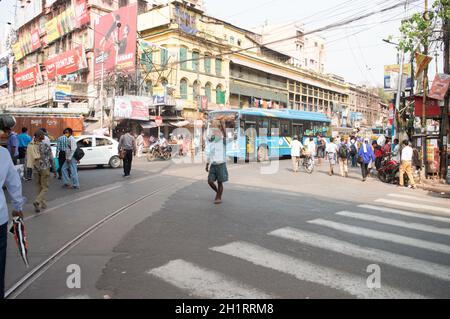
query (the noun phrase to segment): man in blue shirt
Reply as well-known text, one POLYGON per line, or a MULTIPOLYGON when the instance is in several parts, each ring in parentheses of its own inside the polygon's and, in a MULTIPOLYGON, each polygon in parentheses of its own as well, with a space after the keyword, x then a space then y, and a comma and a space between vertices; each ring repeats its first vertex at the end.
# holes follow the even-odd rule
MULTIPOLYGON (((25 127, 22 128, 22 133, 17 136, 18 142, 19 155, 18 158, 20 162, 20 164, 25 164, 26 155, 26 151, 29 144, 32 140, 32 139, 28 134, 28 129, 25 127)), ((30 181, 31 177, 31 169, 25 169, 25 179, 30 181)))
MULTIPOLYGON (((11 156, 5 148, 0 147, 0 185, 5 185, 10 195, 13 208, 12 217, 23 217, 22 210, 25 200, 22 194, 22 186, 20 177, 11 160, 11 156)), ((6 261, 7 235, 7 226, 9 218, 8 213, 8 209, 5 196, 3 190, 0 193, 0 299, 4 299, 4 284, 6 261)), ((0 131, 2 130, 9 131, 0 126, 0 131)))
POLYGON ((17 160, 19 156, 19 151, 18 146, 19 148, 19 142, 17 136, 17 134, 10 129, 12 128, 7 127, 3 130, 8 134, 7 147, 14 165, 18 164, 17 163, 17 160))

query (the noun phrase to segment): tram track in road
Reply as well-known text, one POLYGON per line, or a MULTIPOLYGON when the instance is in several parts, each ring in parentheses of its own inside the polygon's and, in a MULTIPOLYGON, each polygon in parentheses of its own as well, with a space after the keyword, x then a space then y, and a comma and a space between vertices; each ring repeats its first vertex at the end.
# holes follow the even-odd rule
POLYGON ((6 291, 5 298, 10 299, 15 299, 57 262, 90 235, 107 223, 118 217, 125 212, 143 201, 171 188, 174 185, 170 183, 162 187, 133 201, 111 213, 107 216, 96 223, 68 242, 40 264, 34 268, 13 285, 13 286, 6 291))
MULTIPOLYGON (((130 209, 148 199, 168 190, 173 189, 174 185, 173 183, 167 183, 167 184, 147 194, 142 196, 122 207, 110 213, 99 221, 87 228, 74 238, 67 242, 50 256, 23 276, 10 287, 5 293, 5 298, 10 299, 14 299, 18 297, 43 275, 54 265, 98 229, 117 218, 130 209)), ((162 176, 162 172, 159 172, 158 174, 136 180, 133 184, 150 180, 162 176)), ((186 176, 180 178, 184 180, 197 181, 204 173, 191 176, 186 176)), ((114 188, 116 189, 120 188, 130 183, 125 183, 122 185, 118 185, 114 188)))

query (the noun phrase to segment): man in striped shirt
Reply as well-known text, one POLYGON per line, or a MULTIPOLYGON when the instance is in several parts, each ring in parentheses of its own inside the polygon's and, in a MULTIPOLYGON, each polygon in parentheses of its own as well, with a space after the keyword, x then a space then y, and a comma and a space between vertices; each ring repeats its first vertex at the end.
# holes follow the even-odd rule
POLYGON ((66 130, 62 133, 64 134, 58 138, 57 141, 56 157, 58 158, 58 165, 59 163, 58 170, 58 179, 61 180, 62 178, 62 167, 64 164, 66 160, 66 150, 68 147, 68 139, 66 135, 67 131, 66 130))

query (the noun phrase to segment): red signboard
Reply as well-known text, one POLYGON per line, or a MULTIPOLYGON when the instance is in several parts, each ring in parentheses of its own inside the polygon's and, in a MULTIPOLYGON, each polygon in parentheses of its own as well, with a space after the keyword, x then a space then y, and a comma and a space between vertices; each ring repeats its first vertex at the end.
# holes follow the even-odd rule
POLYGON ((31 50, 34 51, 40 48, 41 46, 40 37, 40 33, 38 28, 31 33, 31 50))
MULTIPOLYGON (((431 118, 440 117, 441 115, 441 109, 439 105, 438 100, 427 98, 426 111, 426 116, 427 118, 431 118)), ((418 117, 422 117, 423 115, 423 97, 421 96, 416 96, 415 99, 415 116, 418 117)))
POLYGON ((155 119, 155 123, 157 127, 158 127, 162 126, 163 122, 163 120, 161 116, 156 116, 155 119))
POLYGON ((15 83, 16 83, 16 87, 20 89, 29 87, 33 86, 42 82, 41 74, 40 72, 40 68, 38 64, 36 64, 36 65, 16 74, 14 77, 15 83))
POLYGON ((137 27, 137 3, 129 6, 121 8, 109 14, 100 17, 95 26, 94 39, 94 61, 95 79, 101 78, 102 70, 102 63, 104 74, 117 71, 130 72, 134 72, 135 70, 137 27))
POLYGON ((136 120, 149 121, 149 108, 152 103, 152 99, 148 97, 132 96, 119 96, 115 98, 114 109, 114 119, 132 119, 136 120))
POLYGON ((450 75, 448 74, 436 74, 429 96, 431 98, 439 100, 444 100, 449 88, 450 84, 450 75))
POLYGON ((49 79, 54 79, 58 75, 65 75, 70 74, 82 69, 87 68, 87 64, 85 54, 82 46, 78 46, 78 47, 69 51, 65 52, 50 59, 45 62, 46 71, 49 79))
POLYGON ((79 28, 84 25, 89 23, 90 19, 90 18, 87 6, 87 1, 85 0, 75 0, 75 8, 76 26, 79 28))

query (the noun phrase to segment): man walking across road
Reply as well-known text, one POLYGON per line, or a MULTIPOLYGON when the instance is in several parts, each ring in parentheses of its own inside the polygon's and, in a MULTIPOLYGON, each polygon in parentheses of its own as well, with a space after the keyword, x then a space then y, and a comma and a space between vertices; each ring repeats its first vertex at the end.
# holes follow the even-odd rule
POLYGON ((58 160, 58 172, 57 170, 58 175, 58 179, 61 180, 62 178, 62 168, 66 160, 66 151, 68 147, 68 139, 66 135, 68 131, 64 131, 62 136, 60 136, 57 140, 56 157, 58 160))
POLYGON ((359 161, 361 165, 362 171, 362 182, 366 182, 368 174, 369 174, 368 168, 370 163, 375 161, 375 157, 372 146, 369 143, 369 139, 366 138, 361 146, 359 150, 358 157, 359 155, 359 161))
POLYGON ((303 146, 299 140, 299 137, 294 135, 293 140, 291 147, 291 155, 293 163, 293 169, 294 173, 297 173, 299 171, 299 167, 301 159, 301 151, 303 147, 303 146))
POLYGON ((417 188, 414 180, 412 164, 413 158, 413 152, 414 154, 412 147, 409 145, 409 141, 405 140, 403 143, 404 146, 402 151, 401 154, 400 177, 400 181, 399 185, 400 187, 404 187, 404 177, 405 173, 406 173, 409 179, 409 187, 415 189, 417 188))
POLYGON ((122 154, 123 162, 124 173, 123 177, 129 177, 131 172, 133 157, 133 155, 136 155, 136 141, 133 135, 131 135, 131 131, 128 127, 125 134, 120 137, 118 149, 119 150, 119 154, 122 154))
MULTIPOLYGON (((13 208, 12 217, 23 217, 22 208, 25 202, 25 199, 22 195, 22 186, 19 174, 17 172, 14 166, 9 153, 5 148, 0 147, 0 185, 5 185, 10 196, 13 208)), ((7 226, 9 218, 8 213, 8 209, 5 196, 3 190, 0 192, 0 300, 4 298, 5 280, 5 274, 7 251, 7 226)), ((0 132, 4 128, 0 127, 0 132)))
POLYGON ((208 179, 208 185, 216 192, 215 203, 216 205, 220 205, 222 203, 222 199, 224 188, 223 184, 229 181, 228 172, 226 162, 226 141, 225 128, 222 127, 222 129, 214 128, 212 130, 212 135, 207 145, 206 150, 207 159, 206 170, 209 174, 208 179), (215 184, 217 181, 217 185, 215 184))
POLYGON ((17 161, 19 156, 19 141, 16 133, 14 132, 13 132, 11 128, 8 127, 4 129, 8 136, 7 143, 7 148, 9 152, 14 165, 17 165, 17 161))
POLYGON ((19 144, 19 158, 20 164, 24 164, 24 170, 25 174, 24 178, 28 181, 31 180, 32 169, 27 168, 26 166, 27 148, 29 144, 30 144, 32 140, 31 136, 28 135, 28 129, 25 127, 22 128, 22 133, 17 136, 19 144))
POLYGON ((73 131, 70 127, 65 130, 66 136, 68 140, 66 152, 66 159, 64 164, 62 168, 62 172, 64 184, 64 187, 71 189, 79 189, 80 187, 77 165, 80 162, 74 157, 77 147, 77 143, 73 135, 73 131), (70 170, 70 175, 68 174, 70 170))
POLYGON ((330 141, 331 142, 327 144, 326 151, 329 161, 330 166, 329 171, 329 175, 332 176, 334 175, 334 167, 336 164, 338 153, 338 147, 335 143, 335 142, 334 138, 331 138, 330 141))
POLYGON ((339 156, 338 160, 340 169, 341 176, 344 177, 348 177, 348 163, 349 155, 350 151, 347 143, 344 138, 341 138, 341 142, 338 147, 338 152, 339 156))
MULTIPOLYGON (((45 210, 47 207, 45 196, 47 194, 49 186, 49 181, 51 169, 54 168, 54 163, 51 149, 49 145, 45 141, 45 135, 43 131, 38 131, 35 135, 35 139, 38 144, 39 152, 40 155, 39 159, 35 160, 34 167, 34 178, 36 182, 37 190, 38 195, 33 203, 34 209, 35 207, 35 212, 39 213, 43 209, 45 210)), ((56 172, 54 172, 55 176, 56 178, 56 172)))
POLYGON ((350 156, 352 164, 352 167, 355 168, 357 167, 357 163, 358 149, 356 139, 353 137, 352 136, 349 147, 350 149, 350 156))

